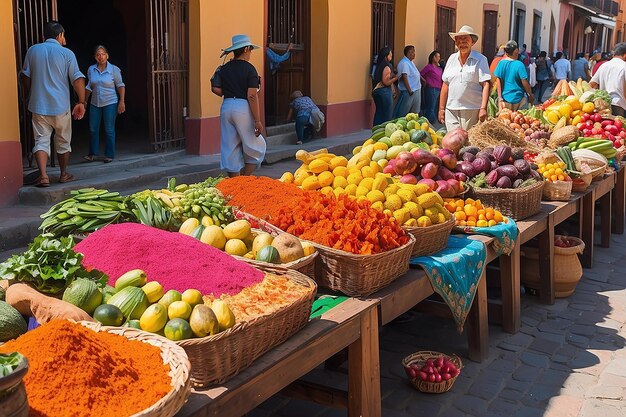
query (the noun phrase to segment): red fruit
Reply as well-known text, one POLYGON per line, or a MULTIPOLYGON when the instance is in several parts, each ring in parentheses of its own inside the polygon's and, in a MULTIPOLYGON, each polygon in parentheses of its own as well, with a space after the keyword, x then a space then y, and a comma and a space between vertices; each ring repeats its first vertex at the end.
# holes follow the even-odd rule
POLYGON ((421 368, 416 363, 409 366, 417 372, 421 370, 421 368))
POLYGON ((441 382, 442 380, 442 376, 439 374, 435 374, 435 382, 441 382))
POLYGON ((623 125, 621 120, 619 119, 615 119, 614 124, 618 129, 621 129, 623 125))
POLYGON ((584 125, 585 126, 584 122, 580 122, 576 125, 579 130, 583 129, 584 125))
POLYGON ((429 374, 428 377, 428 381, 431 382, 435 382, 436 380, 436 376, 433 374, 429 374))
POLYGON ((429 377, 428 374, 422 371, 418 372, 418 377, 423 381, 427 381, 429 377))
MULTIPOLYGON (((584 129, 583 130, 583 136, 586 137, 590 137, 592 133, 591 134, 591 130, 590 128, 586 128, 584 129)), ((384 173, 384 170, 383 171, 384 173)))
POLYGON ((601 121, 601 126, 604 128, 610 125, 613 125, 613 121, 609 119, 606 119, 601 121))
POLYGON ((426 362, 427 366, 434 366, 434 359, 428 359, 426 362))
POLYGON ((438 166, 433 163, 428 163, 424 165, 423 166, 421 170, 421 176, 425 179, 431 179, 437 175, 438 167, 438 166))
POLYGON ((444 381, 448 381, 447 380, 451 379, 451 374, 446 372, 441 375, 441 379, 444 381))
POLYGON ((623 130, 619 132, 619 136, 622 138, 626 138, 626 131, 623 130))
POLYGON ((432 179, 422 178, 424 179, 419 180, 418 183, 427 185, 431 190, 432 191, 433 191, 438 188, 438 186, 436 182, 432 179))
POLYGON ((455 377, 459 374, 459 370, 457 369, 453 369, 449 372, 451 376, 451 377, 455 377))
POLYGON ((417 372, 412 368, 405 368, 407 371, 407 375, 408 373, 409 378, 413 379, 417 377, 417 372))
POLYGON ((588 119, 585 123, 586 127, 590 129, 594 127, 594 123, 592 119, 588 119))
POLYGON ((600 128, 595 127, 591 129, 591 131, 592 135, 595 135, 602 134, 604 131, 600 128))
POLYGON ((590 119, 594 122, 601 122, 602 120, 602 115, 598 113, 595 113, 591 115, 590 119))
POLYGON ((440 367, 444 366, 444 358, 442 357, 440 357, 435 360, 435 366, 440 367))
POLYGON ((585 122, 590 119, 590 114, 586 113, 584 113, 581 118, 585 122))

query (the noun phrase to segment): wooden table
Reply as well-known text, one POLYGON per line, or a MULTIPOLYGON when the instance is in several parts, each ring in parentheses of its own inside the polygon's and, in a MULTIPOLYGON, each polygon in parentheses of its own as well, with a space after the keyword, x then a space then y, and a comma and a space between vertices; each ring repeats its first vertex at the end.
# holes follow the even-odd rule
POLYGON ((593 259, 595 227, 595 203, 599 202, 600 206, 601 240, 600 247, 610 247, 611 219, 612 211, 611 207, 612 199, 612 191, 616 183, 615 174, 611 175, 607 175, 599 181, 594 181, 590 186, 587 193, 582 198, 582 203, 580 207, 580 235, 585 244, 585 249, 581 257, 581 263, 583 267, 590 268, 593 264, 593 259))
POLYGON ((626 171, 624 163, 620 163, 619 168, 615 176, 615 187, 613 191, 613 198, 612 205, 613 211, 612 216, 613 220, 612 229, 612 233, 619 234, 623 234, 624 232, 626 211, 625 209, 626 203, 626 171))
POLYGON ((275 394, 286 388, 287 394, 329 405, 348 408, 348 417, 380 417, 381 409, 377 301, 350 298, 309 323, 306 327, 287 340, 258 359, 248 368, 225 383, 205 390, 194 390, 177 417, 202 417, 206 416, 239 417, 250 411, 275 394), (301 385, 292 383, 346 347, 348 348, 348 392, 325 388, 310 384, 301 385))
MULTIPOLYGON (((402 314, 416 307, 420 310, 446 317, 452 317, 449 308, 445 303, 435 302, 426 299, 435 292, 427 275, 421 268, 411 268, 407 273, 394 281, 388 286, 368 297, 379 302, 379 321, 381 325, 388 323, 402 314)), ((466 322, 468 341, 468 355, 471 360, 478 362, 484 361, 488 356, 489 345, 488 336, 487 297, 485 273, 484 271, 478 282, 478 286, 473 303, 466 322)))

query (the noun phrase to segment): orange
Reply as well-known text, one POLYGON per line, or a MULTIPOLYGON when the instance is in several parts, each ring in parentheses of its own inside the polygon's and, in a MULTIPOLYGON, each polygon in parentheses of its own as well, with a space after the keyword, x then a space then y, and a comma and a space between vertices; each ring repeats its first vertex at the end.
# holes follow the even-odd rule
POLYGON ((490 211, 488 210, 485 215, 485 218, 490 221, 494 219, 494 215, 493 211, 490 211))
POLYGON ((483 221, 486 220, 485 214, 479 214, 478 219, 479 221, 483 221))
POLYGON ((467 218, 465 212, 461 211, 458 211, 454 213, 455 219, 459 221, 464 220, 467 218))
POLYGON ((474 221, 467 221, 466 224, 466 226, 470 226, 472 227, 476 226, 476 222, 474 221))
POLYGON ((466 220, 469 222, 473 222, 474 224, 477 220, 476 217, 472 216, 468 216, 466 220))
POLYGON ((470 204, 466 204, 464 207, 464 210, 467 215, 470 216, 476 217, 477 215, 477 208, 474 206, 470 204))
POLYGON ((500 222, 502 222, 504 220, 502 214, 498 211, 496 211, 494 215, 494 220, 499 223, 500 222))
POLYGON ((494 220, 489 220, 488 222, 488 226, 491 227, 497 225, 497 222, 494 220))
POLYGON ((460 226, 466 226, 466 221, 462 220, 460 221, 458 221, 457 225, 460 226))

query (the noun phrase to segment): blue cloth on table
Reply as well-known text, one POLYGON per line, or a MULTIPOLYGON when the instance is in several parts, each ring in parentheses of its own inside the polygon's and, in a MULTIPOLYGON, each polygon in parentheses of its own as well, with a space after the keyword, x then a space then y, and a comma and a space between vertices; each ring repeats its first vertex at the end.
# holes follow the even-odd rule
POLYGON ((466 236, 460 235, 449 237, 447 247, 436 254, 414 258, 410 260, 410 266, 420 266, 424 269, 430 280, 434 289, 444 300, 450 308, 458 327, 461 331, 472 304, 478 283, 485 267, 487 251, 485 246, 482 242, 470 239, 466 236))
POLYGON ((497 256, 504 254, 509 255, 514 248, 516 240, 519 232, 516 224, 514 220, 508 217, 508 223, 500 223, 494 226, 488 227, 476 227, 466 226, 462 228, 465 234, 479 234, 494 237, 493 246, 497 256))

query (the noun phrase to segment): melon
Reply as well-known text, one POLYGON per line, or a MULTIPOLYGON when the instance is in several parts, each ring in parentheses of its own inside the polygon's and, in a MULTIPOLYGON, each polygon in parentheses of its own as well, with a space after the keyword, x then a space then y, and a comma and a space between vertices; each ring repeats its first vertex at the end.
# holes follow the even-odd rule
POLYGON ((69 286, 64 290, 62 300, 82 309, 87 313, 91 315, 94 311, 102 302, 103 297, 95 281, 83 278, 77 278, 71 282, 69 286))
POLYGON ((257 251, 255 259, 259 261, 270 263, 280 263, 280 256, 278 250, 274 246, 269 245, 263 247, 257 251))
POLYGON ((6 302, 0 300, 0 342, 4 342, 18 337, 27 332, 27 323, 18 311, 6 302))

